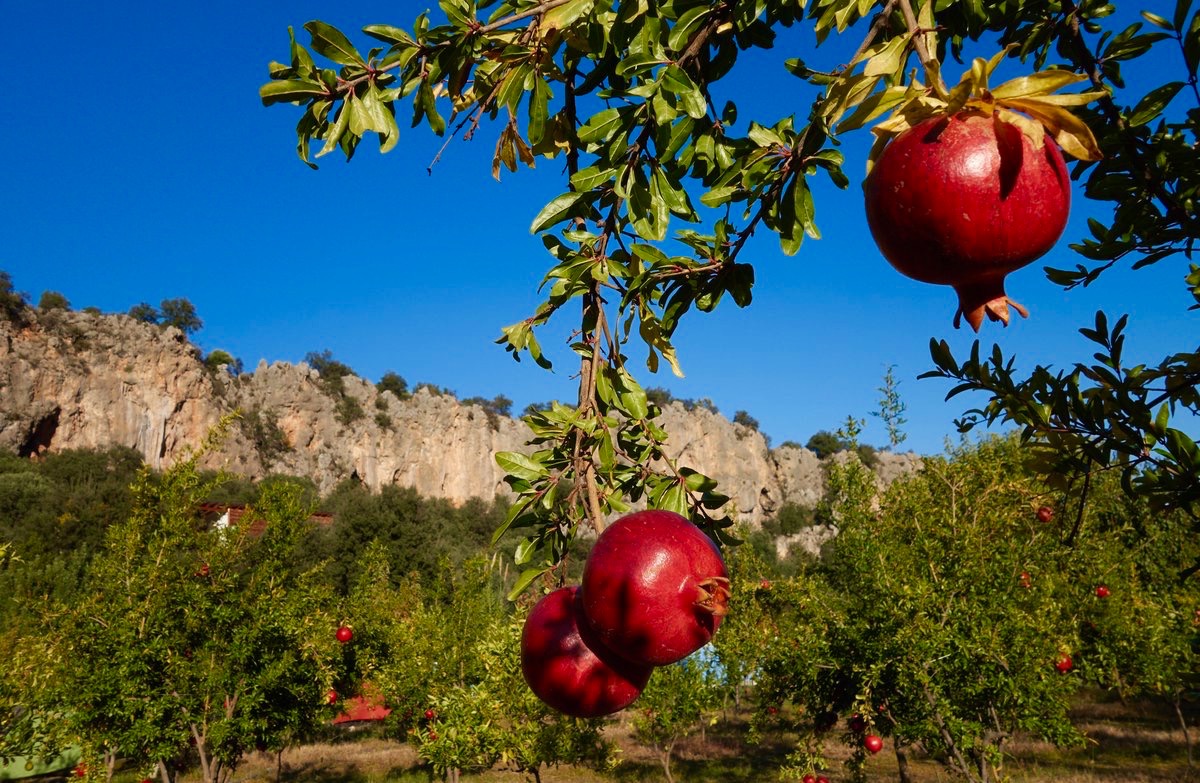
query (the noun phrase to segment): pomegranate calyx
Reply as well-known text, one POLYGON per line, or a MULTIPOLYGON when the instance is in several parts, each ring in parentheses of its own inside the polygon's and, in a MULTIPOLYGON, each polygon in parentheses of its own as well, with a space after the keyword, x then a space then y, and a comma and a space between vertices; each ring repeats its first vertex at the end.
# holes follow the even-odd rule
POLYGON ((1026 307, 1006 296, 1002 296, 966 311, 960 306, 954 318, 953 325, 956 329, 960 327, 962 318, 965 318, 974 331, 978 332, 985 316, 992 321, 999 321, 1006 327, 1010 320, 1009 306, 1025 319, 1030 315, 1026 307))
POLYGON ((730 579, 723 577, 710 577, 698 583, 697 586, 700 594, 694 605, 696 609, 709 613, 716 617, 724 617, 728 612, 728 602, 731 595, 730 579))

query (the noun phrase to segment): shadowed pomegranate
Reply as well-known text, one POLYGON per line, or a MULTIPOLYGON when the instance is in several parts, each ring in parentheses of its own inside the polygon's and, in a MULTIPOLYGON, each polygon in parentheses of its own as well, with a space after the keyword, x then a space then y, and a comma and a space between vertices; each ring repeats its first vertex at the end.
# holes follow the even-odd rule
POLYGON ((564 587, 544 597, 532 610, 524 626, 521 643, 522 671, 531 689, 543 702, 562 713, 578 717, 597 717, 618 711, 635 701, 648 681, 653 668, 635 665, 615 655, 603 645, 583 620, 578 587, 564 587))

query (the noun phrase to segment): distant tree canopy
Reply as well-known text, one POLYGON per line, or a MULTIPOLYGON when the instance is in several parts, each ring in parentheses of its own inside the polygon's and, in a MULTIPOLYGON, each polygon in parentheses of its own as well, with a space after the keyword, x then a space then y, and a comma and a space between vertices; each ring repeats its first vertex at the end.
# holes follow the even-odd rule
POLYGON ((241 374, 244 370, 244 366, 242 360, 221 349, 214 349, 205 357, 204 362, 208 369, 215 372, 223 366, 227 368, 227 371, 236 376, 241 374))
POLYGON ((736 411, 733 419, 733 423, 745 426, 756 431, 760 431, 760 426, 758 420, 752 416, 745 410, 736 411))
POLYGON ((661 387, 648 387, 645 391, 647 400, 663 408, 673 402, 679 402, 687 411, 692 411, 698 408, 703 408, 713 413, 719 413, 719 409, 713 401, 706 397, 696 399, 675 397, 668 389, 661 387))
POLYGON ((338 589, 344 592, 353 584, 355 564, 371 542, 379 540, 388 553, 394 577, 398 579, 411 572, 417 572, 426 582, 436 582, 444 575, 439 569, 439 561, 446 557, 456 564, 488 548, 492 533, 504 518, 505 505, 492 499, 472 499, 457 507, 448 500, 422 497, 415 489, 387 485, 374 493, 358 481, 348 480, 338 485, 321 504, 322 509, 334 515, 334 525, 319 532, 312 540, 307 555, 311 564, 326 563, 330 575, 338 589))
POLYGON ((183 331, 186 335, 190 335, 201 329, 203 324, 191 302, 185 298, 177 298, 175 299, 164 299, 160 304, 160 323, 165 326, 173 326, 183 331))
POLYGON ((331 350, 327 349, 320 352, 310 352, 305 355, 304 360, 311 368, 317 371, 321 378, 326 384, 340 386, 343 378, 356 375, 352 368, 334 358, 331 350))
POLYGON ((410 395, 407 382, 402 376, 393 371, 388 371, 383 374, 375 386, 379 392, 390 392, 401 400, 407 399, 410 395))
POLYGON ((826 430, 820 430, 812 435, 805 445, 808 450, 814 452, 818 458, 823 459, 835 453, 845 450, 850 447, 850 444, 833 433, 826 430))
POLYGON ((158 308, 146 302, 141 302, 131 307, 127 314, 136 320, 162 326, 174 326, 189 336, 200 330, 204 324, 197 314, 194 306, 187 298, 162 299, 158 308))
POLYGON ((70 310, 71 308, 69 301, 64 295, 56 291, 48 290, 42 293, 38 303, 38 309, 42 311, 57 310, 70 310))
POLYGON ((154 324, 158 324, 160 315, 157 308, 146 302, 141 302, 131 307, 127 314, 132 318, 138 321, 154 324))
POLYGON ((494 429, 498 429, 499 423, 499 417, 511 417, 512 400, 502 394, 490 399, 479 396, 469 398, 462 400, 463 404, 482 408, 487 416, 490 426, 494 429))
POLYGON ((0 269, 0 315, 10 321, 20 321, 23 310, 27 305, 26 295, 15 290, 9 273, 0 269))

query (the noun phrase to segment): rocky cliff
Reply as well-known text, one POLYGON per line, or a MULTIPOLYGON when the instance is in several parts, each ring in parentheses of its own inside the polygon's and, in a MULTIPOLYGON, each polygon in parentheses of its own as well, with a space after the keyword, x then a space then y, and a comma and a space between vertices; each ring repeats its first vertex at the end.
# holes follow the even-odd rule
MULTIPOLYGON (((262 363, 252 372, 235 375, 206 367, 197 348, 177 328, 149 325, 126 316, 61 311, 29 312, 20 324, 0 320, 0 449, 28 456, 49 450, 124 445, 137 449, 151 466, 164 467, 201 442, 210 428, 235 411, 242 413, 218 455, 210 456, 208 465, 255 478, 274 472, 311 476, 324 492, 351 476, 374 488, 394 484, 413 488, 423 494, 457 501, 504 492, 503 475, 491 455, 500 450, 523 450, 528 433, 523 423, 424 389, 404 400, 352 375, 344 378, 335 390, 306 364, 262 363)), ((716 478, 735 502, 740 518, 756 526, 786 501, 813 506, 823 493, 822 464, 812 452, 796 447, 769 448, 761 433, 703 408, 689 410, 674 402, 663 411, 663 423, 679 461, 716 478)), ((919 465, 917 455, 882 453, 877 472, 888 478, 919 465)))

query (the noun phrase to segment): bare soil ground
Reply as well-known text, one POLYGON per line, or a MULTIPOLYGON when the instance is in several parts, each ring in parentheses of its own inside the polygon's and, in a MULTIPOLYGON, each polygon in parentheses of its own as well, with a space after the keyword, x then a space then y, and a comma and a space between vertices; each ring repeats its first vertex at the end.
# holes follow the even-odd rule
MULTIPOLYGON (((1075 711, 1076 724, 1089 738, 1084 748, 1058 749, 1048 743, 1019 739, 1012 744, 1004 772, 1010 781, 1033 783, 1200 783, 1200 766, 1189 767, 1185 740, 1171 711, 1153 705, 1086 702, 1075 711)), ((370 728, 337 742, 314 744, 287 750, 281 757, 260 753, 247 758, 232 779, 237 783, 427 783, 438 779, 408 745, 378 737, 370 728)), ((671 766, 676 783, 744 783, 779 780, 778 768, 796 739, 784 731, 766 732, 759 744, 746 744, 747 723, 745 716, 728 719, 678 743, 671 766)), ((609 738, 621 748, 622 763, 610 773, 566 766, 542 770, 542 783, 661 783, 666 780, 657 753, 635 742, 626 724, 619 720, 609 726, 609 738)), ((939 761, 913 753, 908 761, 911 774, 918 783, 950 783, 961 779, 939 761)), ((897 762, 890 743, 866 765, 869 783, 898 780, 897 762)), ((851 753, 833 735, 825 747, 831 766, 825 773, 833 783, 850 779, 843 762, 851 753)), ((523 777, 508 770, 494 769, 487 772, 464 774, 462 780, 480 783, 517 783, 523 777)), ((194 774, 183 783, 198 783, 194 774)))

